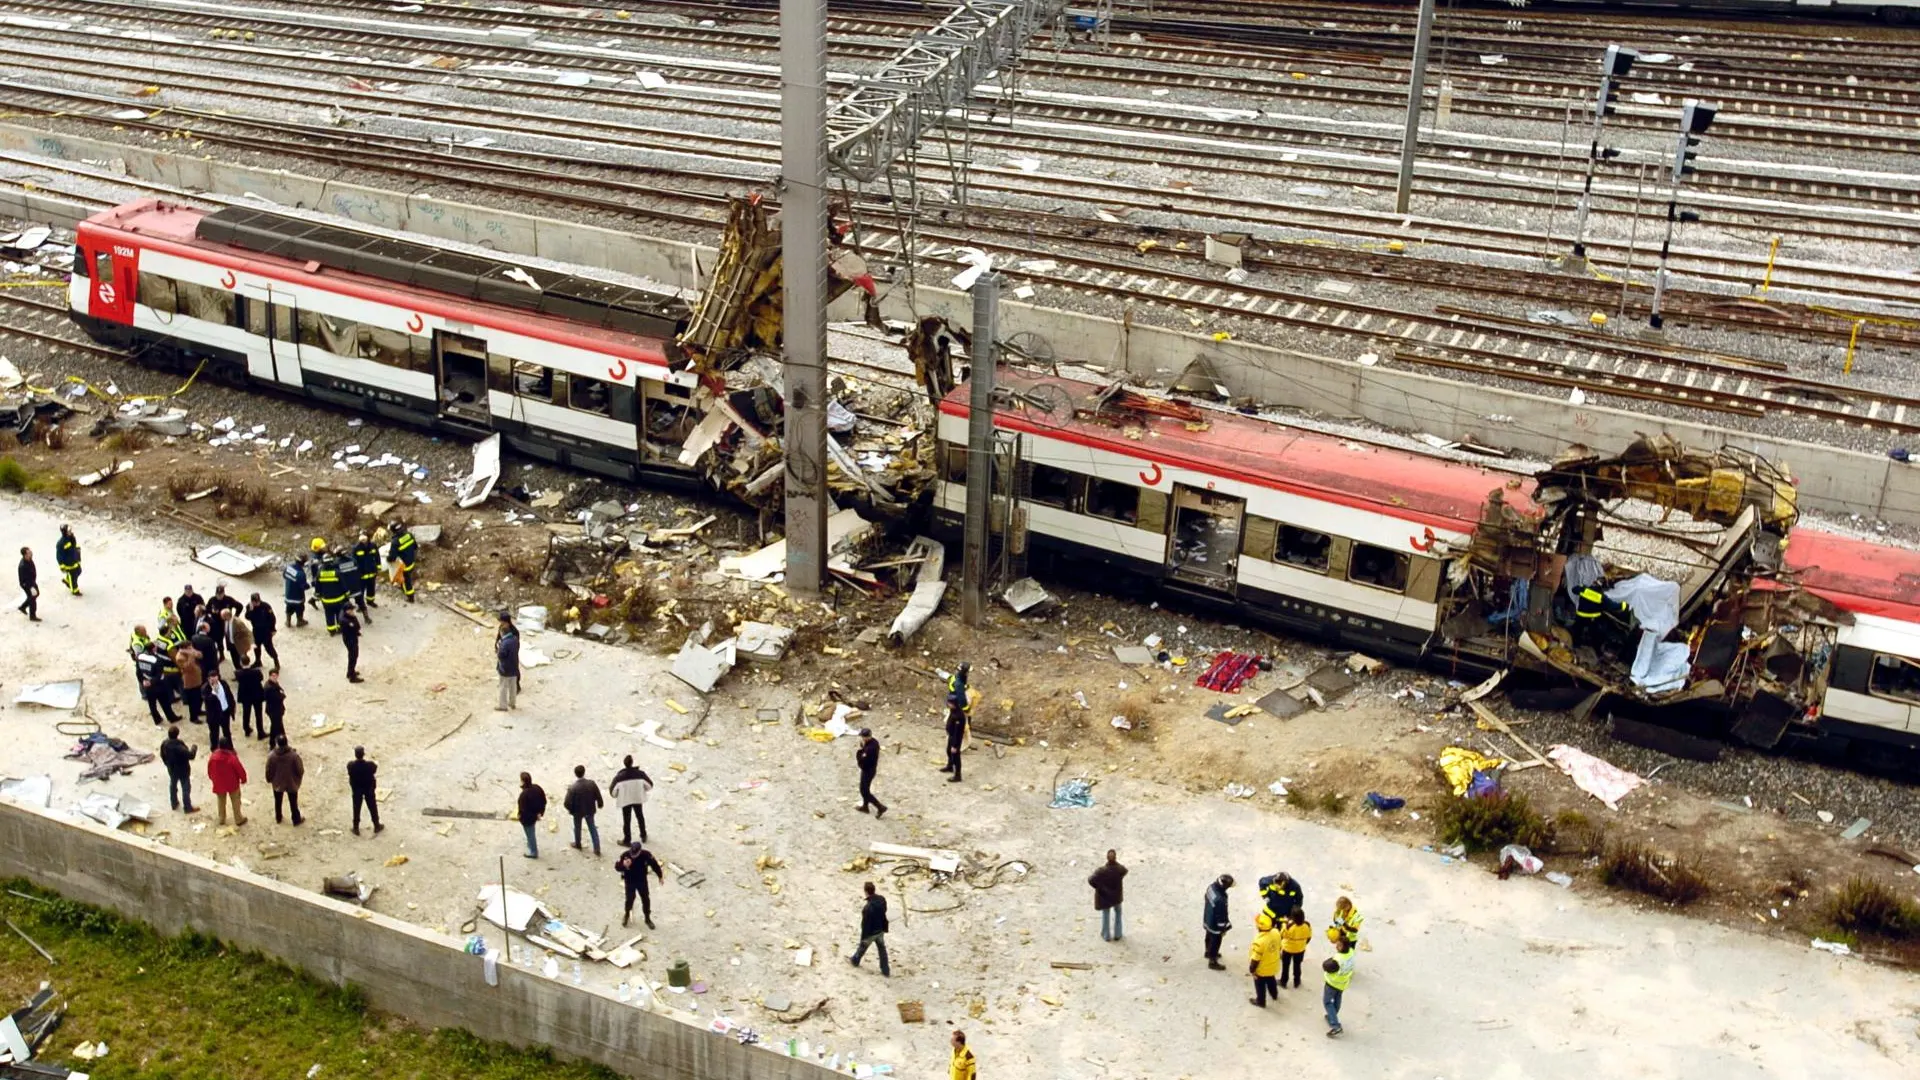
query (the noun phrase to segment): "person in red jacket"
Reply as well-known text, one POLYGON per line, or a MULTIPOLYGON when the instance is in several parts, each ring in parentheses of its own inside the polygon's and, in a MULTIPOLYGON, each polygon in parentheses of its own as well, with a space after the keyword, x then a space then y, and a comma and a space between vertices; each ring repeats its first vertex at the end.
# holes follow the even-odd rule
POLYGON ((246 821, 242 811, 240 789, 248 780, 244 765, 235 751, 229 739, 219 743, 209 756, 207 764, 208 777, 218 805, 220 824, 226 825, 229 802, 232 807, 235 826, 244 826, 246 821))

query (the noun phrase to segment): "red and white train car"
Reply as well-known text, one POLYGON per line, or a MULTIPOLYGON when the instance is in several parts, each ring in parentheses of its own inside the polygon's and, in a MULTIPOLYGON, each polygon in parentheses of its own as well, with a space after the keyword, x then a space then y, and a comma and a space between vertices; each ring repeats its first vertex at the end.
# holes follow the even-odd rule
POLYGON ((131 349, 142 362, 190 370, 204 363, 213 377, 292 393, 422 426, 470 434, 501 433, 509 446, 533 456, 618 477, 693 480, 697 474, 677 461, 681 443, 700 417, 691 406, 696 376, 686 369, 674 343, 688 313, 681 300, 661 293, 576 277, 245 206, 209 211, 146 200, 105 211, 80 224, 69 298, 72 317, 98 341, 131 349))
MULTIPOLYGON (((1501 488, 1508 504, 1525 511, 1535 481, 1519 474, 1346 440, 1251 417, 1209 411, 1204 424, 1134 413, 1118 424, 1074 406, 1096 389, 1089 384, 1004 370, 997 378, 1021 400, 995 412, 1001 439, 1017 441, 1018 494, 1031 561, 1108 584, 1125 575, 1201 605, 1229 610, 1287 630, 1409 661, 1483 671, 1507 660, 1443 644, 1440 629, 1449 584, 1443 551, 1470 538, 1490 491, 1501 488)), ((1854 615, 1853 624, 1838 628, 1818 725, 1795 725, 1801 736, 1815 730, 1831 750, 1853 741, 1908 751, 1920 748, 1920 553, 1802 528, 1791 534, 1784 560, 1802 585, 1854 615)), ((938 527, 954 533, 964 516, 970 386, 963 384, 945 397, 939 409, 940 470, 933 507, 938 527)))

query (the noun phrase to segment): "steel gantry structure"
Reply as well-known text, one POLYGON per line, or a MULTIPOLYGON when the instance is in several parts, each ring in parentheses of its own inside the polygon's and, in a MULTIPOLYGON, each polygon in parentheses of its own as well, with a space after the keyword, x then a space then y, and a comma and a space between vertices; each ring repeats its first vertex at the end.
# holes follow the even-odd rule
POLYGON ((826 105, 825 0, 781 0, 784 368, 786 393, 784 437, 787 584, 798 593, 815 594, 824 585, 828 510, 826 422, 827 392, 826 341, 828 170, 864 184, 878 178, 929 129, 944 126, 955 113, 964 118, 974 89, 985 76, 1013 61, 1030 35, 1063 15, 1067 0, 966 0, 939 24, 914 39, 901 54, 830 109, 826 105))

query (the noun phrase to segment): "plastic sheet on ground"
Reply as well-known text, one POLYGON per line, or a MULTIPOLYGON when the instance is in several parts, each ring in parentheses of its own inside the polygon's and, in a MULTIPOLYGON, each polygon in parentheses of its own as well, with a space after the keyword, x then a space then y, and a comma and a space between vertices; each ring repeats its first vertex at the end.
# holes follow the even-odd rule
POLYGON ((1618 583, 1606 591, 1607 599, 1628 605, 1643 631, 1631 670, 1631 680, 1636 685, 1654 692, 1676 689, 1683 685, 1689 669, 1690 649, 1683 643, 1668 643, 1661 640, 1679 623, 1680 585, 1645 573, 1618 583))
POLYGON ((1532 854, 1529 848, 1521 845, 1508 844, 1502 847, 1499 853, 1500 865, 1504 868, 1510 858, 1513 863, 1513 868, 1526 875, 1532 875, 1540 872, 1544 867, 1544 861, 1532 854))
POLYGON ((192 550, 193 561, 231 577, 243 577, 255 572, 272 560, 252 556, 223 545, 211 545, 192 550))
POLYGON ((15 703, 37 705, 49 708, 70 710, 78 707, 83 691, 83 680, 70 680, 61 682, 23 684, 15 698, 15 703))
POLYGON ((1501 759, 1489 757, 1467 748, 1449 745, 1441 751, 1438 758, 1440 767, 1449 782, 1456 797, 1465 795, 1472 784, 1476 772, 1497 770, 1504 763, 1501 759))
POLYGON ((1556 745, 1549 748, 1547 755, 1579 788, 1604 803, 1610 809, 1618 811, 1618 801, 1647 781, 1638 775, 1621 769, 1606 761, 1577 748, 1565 745, 1556 745))
POLYGON ((510 888, 506 890, 506 900, 504 912, 501 897, 502 887, 496 884, 481 887, 477 899, 484 905, 481 914, 486 920, 515 931, 524 931, 536 916, 550 914, 537 898, 510 888))
POLYGON ((1089 808, 1093 805, 1092 784, 1085 779, 1074 779, 1058 785, 1050 805, 1053 808, 1089 808))

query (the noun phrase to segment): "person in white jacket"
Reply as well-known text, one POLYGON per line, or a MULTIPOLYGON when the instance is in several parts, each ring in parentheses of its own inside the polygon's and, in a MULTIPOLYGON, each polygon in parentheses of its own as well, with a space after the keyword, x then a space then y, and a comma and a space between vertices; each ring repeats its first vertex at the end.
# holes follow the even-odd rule
POLYGON ((644 844, 647 840, 647 827, 644 811, 644 804, 654 784, 646 772, 635 766, 632 754, 624 757, 624 767, 615 774, 610 785, 610 791, 622 814, 623 844, 632 845, 631 821, 638 819, 640 841, 644 844))

